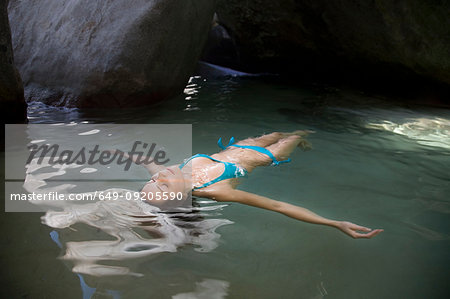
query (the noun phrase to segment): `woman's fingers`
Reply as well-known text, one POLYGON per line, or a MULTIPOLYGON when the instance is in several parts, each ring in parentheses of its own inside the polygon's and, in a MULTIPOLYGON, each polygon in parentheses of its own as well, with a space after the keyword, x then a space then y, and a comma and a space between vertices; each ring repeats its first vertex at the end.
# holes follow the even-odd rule
POLYGON ((375 236, 384 230, 380 229, 376 229, 368 233, 362 233, 354 232, 352 235, 352 237, 357 238, 371 238, 375 236))
POLYGON ((339 228, 344 232, 353 238, 371 238, 375 236, 381 232, 383 232, 383 229, 375 229, 373 230, 369 228, 365 227, 349 222, 344 221, 342 221, 344 222, 340 222, 339 228))
POLYGON ((368 232, 372 231, 372 229, 365 227, 357 225, 354 225, 352 228, 352 229, 361 231, 368 232))

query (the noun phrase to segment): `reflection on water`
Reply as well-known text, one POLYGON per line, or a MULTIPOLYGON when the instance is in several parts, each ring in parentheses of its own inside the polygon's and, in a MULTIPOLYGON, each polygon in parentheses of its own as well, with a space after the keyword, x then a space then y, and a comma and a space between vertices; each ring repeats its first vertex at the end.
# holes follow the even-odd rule
POLYGON ((194 81, 199 79, 201 78, 199 76, 191 77, 187 85, 184 90, 186 105, 185 111, 192 111, 199 110, 196 100, 198 99, 198 93, 200 92, 201 86, 194 81))
POLYGON ((227 290, 229 286, 229 283, 225 281, 210 279, 205 279, 200 282, 196 282, 196 286, 194 292, 182 293, 172 296, 172 299, 190 299, 197 298, 220 299, 224 298, 227 294, 227 290))
MULTIPOLYGON (((190 245, 198 252, 209 252, 217 247, 221 235, 215 231, 220 227, 234 222, 218 217, 220 210, 226 205, 219 205, 211 201, 201 201, 201 206, 196 202, 195 206, 179 207, 168 212, 139 200, 130 199, 129 195, 141 189, 129 189, 134 181, 145 182, 148 174, 137 166, 129 171, 114 168, 111 162, 107 165, 93 164, 97 168, 80 166, 74 162, 58 164, 51 163, 51 156, 42 158, 38 154, 27 164, 23 188, 30 193, 70 195, 81 197, 87 201, 53 200, 31 201, 32 204, 42 206, 46 213, 42 218, 42 224, 65 232, 55 231, 56 237, 52 238, 65 251, 61 258, 73 263, 72 272, 97 276, 126 275, 143 276, 130 268, 126 261, 150 256, 164 252, 175 252, 181 247, 190 245), (116 184, 115 180, 107 181, 112 178, 120 178, 127 188, 108 188, 108 184, 116 184), (77 240, 80 236, 79 225, 87 225, 90 229, 83 228, 82 240, 77 240), (114 194, 113 198, 101 198, 101 194, 114 194), (117 265, 107 265, 113 261, 117 265)), ((77 153, 79 148, 94 144, 98 145, 99 139, 109 136, 100 144, 110 150, 122 145, 130 145, 132 140, 161 140, 154 144, 163 147, 175 164, 177 153, 184 157, 191 154, 190 133, 185 137, 190 139, 182 143, 187 149, 172 150, 175 145, 169 146, 167 139, 183 139, 171 137, 168 131, 181 128, 172 126, 128 126, 97 125, 96 130, 89 126, 77 125, 61 130, 66 125, 28 126, 26 131, 30 144, 47 143, 63 146, 77 153), (152 129, 158 131, 159 135, 151 134, 152 129), (145 130, 146 136, 141 134, 139 130, 145 130)), ((29 153, 25 150, 24 156, 29 153)))
MULTIPOLYGON (((42 218, 42 222, 51 227, 61 229, 70 227, 82 223, 98 229, 110 236, 113 240, 102 240, 88 239, 84 241, 70 241, 71 233, 64 233, 65 240, 62 240, 65 253, 62 258, 73 262, 74 266, 72 270, 76 273, 82 273, 96 276, 109 275, 140 275, 123 266, 111 266, 102 264, 106 261, 118 261, 143 257, 163 252, 176 252, 179 246, 194 245, 197 252, 209 252, 218 246, 217 242, 220 236, 215 229, 233 222, 226 219, 208 218, 216 215, 206 211, 219 211, 224 205, 215 205, 193 208, 185 211, 166 213, 160 212, 158 208, 139 201, 117 201, 101 201, 79 205, 71 205, 64 207, 63 211, 48 211, 42 218)), ((111 189, 106 191, 121 193, 130 191, 126 190, 111 189)), ((90 237, 86 234, 85 239, 90 237)), ((76 235, 76 231, 71 234, 76 235)))
MULTIPOLYGON (((413 119, 404 119, 402 123, 396 123, 392 121, 386 120, 380 123, 369 123, 367 127, 385 130, 391 132, 416 140, 420 144, 435 147, 440 147, 450 149, 450 120, 436 117, 425 118, 425 116, 413 119)), ((398 121, 402 121, 400 118, 398 121)))

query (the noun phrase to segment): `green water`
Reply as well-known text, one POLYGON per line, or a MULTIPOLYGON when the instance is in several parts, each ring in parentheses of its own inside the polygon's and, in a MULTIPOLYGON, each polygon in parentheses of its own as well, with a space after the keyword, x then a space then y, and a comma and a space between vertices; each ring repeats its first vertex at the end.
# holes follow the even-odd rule
MULTIPOLYGON (((29 109, 30 123, 66 122, 115 123, 193 123, 193 152, 211 154, 217 151, 216 138, 234 136, 238 139, 270 132, 308 129, 316 132, 309 137, 315 149, 308 152, 293 152, 291 164, 257 169, 239 188, 305 207, 327 217, 350 221, 370 227, 385 229, 383 233, 371 240, 354 240, 332 228, 298 222, 279 214, 237 204, 221 205, 197 198, 195 213, 186 213, 174 220, 184 234, 194 236, 175 245, 174 250, 132 258, 125 256, 102 260, 99 264, 129 269, 132 274, 95 276, 73 272, 74 260, 62 260, 70 243, 112 240, 97 224, 75 223, 67 228, 53 228, 41 223, 42 213, 4 213, 2 218, 1 261, 3 298, 221 298, 446 298, 448 293, 450 234, 450 110, 400 104, 393 99, 373 96, 359 92, 320 86, 293 87, 260 79, 231 79, 210 82, 198 77, 192 78, 183 95, 160 104, 145 108, 109 111, 105 110, 82 111, 47 107, 41 104, 32 104, 29 109)), ((109 220, 122 219, 111 211, 109 220)), ((126 232, 125 224, 111 224, 126 232)))

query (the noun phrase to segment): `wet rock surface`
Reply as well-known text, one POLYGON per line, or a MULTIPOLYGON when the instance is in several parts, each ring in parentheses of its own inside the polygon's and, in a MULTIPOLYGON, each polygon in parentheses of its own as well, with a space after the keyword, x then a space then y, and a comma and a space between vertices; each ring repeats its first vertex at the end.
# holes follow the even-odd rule
POLYGON ((322 76, 353 73, 351 80, 363 76, 370 80, 409 80, 409 77, 417 75, 450 85, 450 3, 446 1, 390 1, 384 0, 366 1, 286 0, 275 1, 263 0, 252 0, 248 1, 228 0, 219 2, 217 10, 219 23, 227 29, 234 41, 239 53, 239 69, 252 72, 271 71, 301 75, 316 74, 322 76))
MULTIPOLYGON (((11 42, 11 36, 7 12, 7 1, 1 1, 0 4, 0 80, 0 105, 3 115, 3 123, 21 123, 26 121, 26 105, 24 100, 24 96, 21 78, 17 70, 14 65, 14 59, 11 42)), ((2 137, 2 145, 4 141, 2 137)), ((3 136, 4 132, 0 135, 3 136)))
POLYGON ((26 1, 11 0, 9 6, 12 34, 17 66, 23 78, 27 100, 38 100, 52 105, 72 107, 119 107, 144 105, 163 100, 181 92, 195 68, 209 30, 214 10, 215 1, 203 0, 192 2, 171 0, 161 1, 129 0, 96 1, 80 0, 59 1, 59 0, 26 1))

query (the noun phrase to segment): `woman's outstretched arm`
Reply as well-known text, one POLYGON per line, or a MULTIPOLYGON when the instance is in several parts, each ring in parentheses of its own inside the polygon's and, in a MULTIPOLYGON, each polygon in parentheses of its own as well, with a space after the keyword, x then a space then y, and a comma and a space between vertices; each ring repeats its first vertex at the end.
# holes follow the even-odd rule
POLYGON ((226 190, 216 191, 212 197, 214 200, 221 201, 239 202, 240 203, 265 209, 278 212, 295 219, 302 221, 311 223, 331 226, 339 229, 348 235, 354 238, 371 238, 384 230, 381 229, 376 229, 374 230, 354 224, 350 222, 344 221, 331 220, 318 215, 307 209, 287 203, 271 199, 266 197, 243 191, 234 189, 227 189, 226 190))

